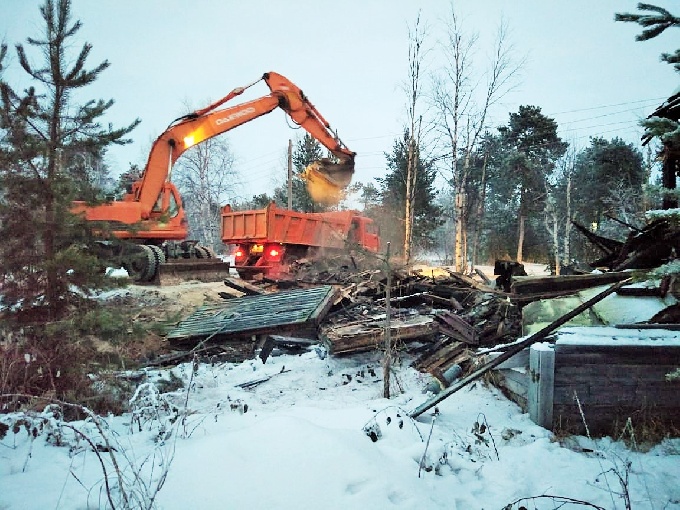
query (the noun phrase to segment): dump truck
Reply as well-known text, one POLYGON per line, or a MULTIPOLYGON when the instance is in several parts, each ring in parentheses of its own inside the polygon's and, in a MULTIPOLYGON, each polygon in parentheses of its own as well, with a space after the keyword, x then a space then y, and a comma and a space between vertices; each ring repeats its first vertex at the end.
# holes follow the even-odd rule
POLYGON ((260 274, 270 278, 286 277, 290 263, 303 258, 310 258, 341 253, 345 250, 359 249, 376 253, 380 248, 379 230, 373 220, 352 210, 317 213, 308 213, 279 208, 272 202, 265 209, 234 211, 229 204, 223 208, 221 218, 222 240, 224 244, 233 246, 234 267, 243 279, 251 279, 260 274))
POLYGON ((215 273, 229 268, 209 249, 188 238, 188 223, 179 192, 170 179, 173 166, 178 158, 189 148, 280 108, 297 124, 328 149, 331 157, 312 162, 302 173, 312 197, 318 202, 333 203, 339 201, 353 174, 355 153, 348 149, 299 87, 277 72, 267 72, 259 79, 243 87, 237 87, 226 96, 206 107, 176 119, 153 143, 146 165, 139 179, 132 184, 122 199, 99 204, 91 204, 81 201, 73 202, 72 213, 85 216, 102 238, 92 250, 107 260, 118 260, 136 282, 154 282, 166 270, 176 277, 183 275, 193 277, 204 271, 215 273), (260 81, 265 81, 270 93, 257 99, 227 107, 222 106, 260 81))

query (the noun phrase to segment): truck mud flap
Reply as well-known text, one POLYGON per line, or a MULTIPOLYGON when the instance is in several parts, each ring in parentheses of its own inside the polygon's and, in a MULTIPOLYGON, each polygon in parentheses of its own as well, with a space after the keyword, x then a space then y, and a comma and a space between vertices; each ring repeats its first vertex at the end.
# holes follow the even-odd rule
POLYGON ((218 282, 222 281, 229 276, 230 264, 218 259, 195 259, 182 259, 172 260, 159 265, 157 279, 157 283, 162 286, 175 285, 180 283, 189 281, 212 282, 218 282))

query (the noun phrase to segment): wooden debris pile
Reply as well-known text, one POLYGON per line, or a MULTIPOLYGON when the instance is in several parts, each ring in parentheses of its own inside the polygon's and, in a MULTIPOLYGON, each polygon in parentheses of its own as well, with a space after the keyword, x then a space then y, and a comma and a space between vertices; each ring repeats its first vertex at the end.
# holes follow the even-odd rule
POLYGON ((309 349, 312 342, 322 342, 329 354, 338 356, 384 349, 387 334, 393 348, 406 351, 415 356, 414 367, 435 377, 446 387, 445 374, 457 366, 464 375, 474 369, 475 350, 513 343, 522 336, 521 309, 527 302, 574 293, 581 289, 615 283, 631 275, 622 272, 544 277, 517 276, 523 273, 523 267, 515 263, 501 264, 497 273, 502 282, 494 283, 479 270, 472 277, 441 268, 437 270, 411 271, 394 267, 388 273, 385 266, 363 267, 353 259, 346 257, 323 261, 300 260, 290 266, 294 279, 276 281, 263 278, 250 282, 230 278, 224 281, 226 286, 244 295, 236 298, 230 293, 220 293, 225 303, 199 310, 167 336, 181 350, 174 359, 189 358, 198 354, 220 354, 223 360, 236 361, 254 357, 258 350, 263 361, 275 350, 309 349), (285 340, 297 336, 295 341, 285 340))
POLYGON ((677 220, 672 217, 662 217, 652 221, 642 229, 627 225, 631 229, 627 239, 623 242, 607 238, 596 234, 580 224, 573 222, 574 226, 595 246, 603 253, 602 257, 590 263, 591 268, 606 268, 612 271, 623 271, 629 269, 646 269, 658 267, 673 259, 677 258, 680 253, 680 228, 677 220))
MULTIPOLYGON (((488 284, 489 280, 480 275, 479 279, 449 271, 442 275, 393 270, 389 278, 390 294, 390 334, 392 346, 416 354, 415 368, 433 375, 443 381, 443 373, 455 364, 465 368, 471 359, 471 348, 502 343, 520 336, 521 322, 519 309, 510 301, 505 293, 496 290, 488 284)), ((343 355, 384 348, 388 307, 386 293, 388 279, 385 271, 375 271, 361 282, 347 282, 338 290, 341 298, 320 326, 320 338, 331 354, 343 355)))

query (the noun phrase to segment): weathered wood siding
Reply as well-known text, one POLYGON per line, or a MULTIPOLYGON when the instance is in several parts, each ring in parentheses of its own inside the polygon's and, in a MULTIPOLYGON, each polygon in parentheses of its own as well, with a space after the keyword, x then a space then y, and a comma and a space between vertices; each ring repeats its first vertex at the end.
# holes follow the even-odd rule
POLYGON ((680 425, 680 381, 668 381, 665 376, 680 366, 680 345, 618 345, 562 344, 558 341, 555 347, 553 402, 553 428, 582 434, 586 431, 579 407, 579 403, 591 434, 617 435, 621 433, 626 420, 630 418, 634 426, 643 426, 653 423, 666 423, 680 425))

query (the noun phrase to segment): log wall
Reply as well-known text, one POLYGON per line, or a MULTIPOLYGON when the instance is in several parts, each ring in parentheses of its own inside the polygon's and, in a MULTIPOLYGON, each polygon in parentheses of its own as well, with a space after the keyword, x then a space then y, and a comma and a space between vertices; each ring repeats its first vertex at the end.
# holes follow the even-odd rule
POLYGON ((629 417, 635 427, 664 423, 680 427, 680 381, 666 381, 666 375, 680 366, 680 346, 624 345, 584 345, 572 344, 560 345, 559 340, 555 346, 552 430, 558 429, 582 434, 586 432, 579 408, 579 403, 591 434, 618 436, 629 417))
POLYGON ((555 345, 539 344, 531 346, 525 371, 499 366, 500 384, 506 395, 521 406, 535 423, 551 430, 586 435, 585 423, 592 436, 609 435, 618 438, 629 417, 634 427, 680 427, 680 380, 668 381, 665 376, 680 366, 680 344, 664 345, 660 342, 642 342, 638 345, 607 343, 562 343, 558 340, 555 345))

